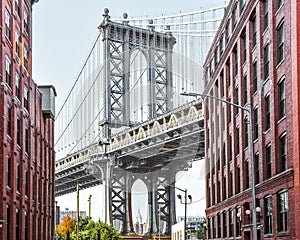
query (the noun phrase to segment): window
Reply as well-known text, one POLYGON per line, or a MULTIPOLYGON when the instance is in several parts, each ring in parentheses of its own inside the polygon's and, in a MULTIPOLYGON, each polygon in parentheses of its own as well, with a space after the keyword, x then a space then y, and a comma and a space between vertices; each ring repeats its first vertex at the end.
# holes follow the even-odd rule
POLYGON ((224 38, 223 34, 222 34, 219 40, 219 50, 220 56, 221 56, 224 50, 223 39, 224 38))
POLYGON ((19 0, 15 0, 15 10, 17 14, 17 15, 20 19, 21 10, 20 12, 20 5, 19 0))
POLYGON ((240 193, 241 191, 241 170, 239 165, 237 168, 237 191, 235 192, 240 193))
POLYGON ((245 7, 245 4, 246 0, 240 0, 240 13, 242 13, 245 7))
POLYGON ((246 161, 245 166, 245 185, 246 189, 248 189, 250 185, 250 178, 249 165, 249 161, 246 161))
POLYGON ((278 218, 278 231, 281 232, 286 232, 288 229, 288 193, 287 191, 283 191, 283 192, 278 193, 278 200, 277 198, 278 204, 278 214, 277 212, 278 218))
POLYGON ((239 155, 240 153, 240 135, 239 137, 240 133, 239 128, 238 126, 236 129, 236 155, 239 155))
POLYGON ((215 51, 214 55, 214 59, 215 69, 218 63, 218 48, 216 48, 215 51))
POLYGON ((16 55, 20 58, 21 51, 20 50, 20 34, 18 30, 16 30, 15 33, 15 41, 16 55))
POLYGON ((224 211, 222 215, 223 221, 223 239, 227 237, 227 215, 225 211, 224 211))
POLYGON ((256 37, 257 33, 256 18, 256 14, 254 14, 256 13, 252 14, 251 20, 252 30, 252 47, 253 49, 256 45, 257 41, 256 37))
POLYGON ((208 218, 208 230, 207 228, 208 235, 208 239, 211 239, 211 220, 212 219, 208 218))
POLYGON ((6 8, 5 10, 5 35, 6 37, 10 42, 11 38, 11 17, 9 12, 6 8))
POLYGON ((254 140, 258 139, 258 108, 255 108, 253 112, 254 118, 254 140))
POLYGON ((246 34, 245 29, 244 29, 241 36, 241 43, 242 47, 241 45, 243 56, 243 63, 245 63, 247 59, 247 47, 246 34))
POLYGON ((269 76, 269 59, 270 61, 269 56, 269 44, 268 42, 265 46, 263 52, 264 50, 264 79, 266 80, 269 76))
POLYGON ((241 208, 239 205, 236 209, 236 217, 237 215, 236 220, 236 236, 239 237, 241 236, 241 208))
POLYGON ((286 170, 287 168, 286 150, 286 135, 284 134, 280 136, 279 141, 279 149, 280 153, 279 151, 280 163, 280 170, 281 172, 286 170))
POLYGON ((213 232, 213 236, 214 240, 216 237, 216 218, 214 215, 212 218, 212 222, 213 230, 212 228, 213 232))
POLYGON ((23 58, 24 62, 24 67, 27 71, 28 73, 29 69, 29 53, 26 46, 24 44, 23 53, 24 57, 23 55, 24 60, 23 58))
POLYGON ((29 190, 29 175, 28 170, 25 170, 25 177, 24 181, 25 189, 25 195, 28 196, 29 190))
POLYGON ((28 90, 26 86, 24 86, 24 108, 28 110, 28 90))
POLYGON ((230 198, 233 194, 233 172, 231 171, 229 175, 229 196, 230 198))
POLYGON ((224 168, 226 164, 226 152, 225 143, 223 143, 222 154, 222 164, 224 168))
POLYGON ((229 237, 233 237, 234 235, 234 214, 233 209, 230 209, 229 212, 229 237))
POLYGON ((24 27, 25 33, 27 33, 28 35, 29 31, 29 16, 26 10, 24 10, 24 17, 23 15, 24 19, 24 27))
POLYGON ((225 200, 227 196, 227 190, 226 192, 227 186, 227 181, 226 176, 224 176, 223 181, 223 200, 225 200))
POLYGON ((259 182, 259 176, 260 178, 259 173, 260 175, 259 168, 259 154, 255 154, 254 159, 254 164, 255 180, 255 184, 258 184, 259 182))
POLYGON ((16 189, 18 193, 20 192, 20 188, 21 184, 20 185, 21 180, 20 171, 20 166, 21 165, 17 164, 16 169, 16 189))
POLYGON ((230 28, 230 20, 228 20, 225 27, 225 36, 226 44, 229 40, 229 38, 230 32, 229 34, 230 28))
POLYGON ((11 187, 11 176, 12 172, 10 171, 12 171, 11 166, 12 168, 11 159, 9 156, 7 156, 6 161, 6 183, 8 187, 11 187))
POLYGON ((220 202, 221 190, 221 185, 220 181, 218 181, 217 186, 217 202, 219 203, 220 202))
POLYGON ((11 87, 12 76, 11 75, 11 62, 9 58, 7 56, 6 58, 5 64, 6 68, 6 83, 11 87))
POLYGON ((238 63, 238 52, 237 47, 236 45, 233 51, 234 57, 234 71, 235 77, 238 73, 239 68, 238 63))
POLYGON ((11 236, 10 231, 10 224, 12 219, 11 218, 11 211, 10 206, 7 205, 6 208, 6 240, 10 240, 11 239, 10 236, 11 236))
POLYGON ((273 233, 272 228, 273 230, 272 217, 272 196, 266 196, 264 199, 264 233, 267 234, 271 234, 273 233))
POLYGON ((268 26, 268 22, 269 18, 268 13, 268 0, 264 0, 263 3, 263 11, 264 17, 263 21, 264 31, 268 26))
POLYGON ((265 130, 268 130, 270 127, 270 95, 266 95, 268 96, 265 96, 264 103, 265 101, 264 105, 265 109, 265 130))
POLYGON ((272 176, 272 166, 271 151, 271 144, 268 144, 266 147, 266 177, 269 178, 272 176))
POLYGON ((21 122, 19 118, 17 120, 17 143, 20 147, 21 145, 21 122))
POLYGON ((20 78, 17 72, 15 75, 15 94, 18 99, 20 99, 20 78))
POLYGON ((283 6, 284 0, 276 0, 277 4, 277 11, 280 7, 281 9, 282 4, 283 6))
POLYGON ((278 83, 278 116, 279 120, 285 116, 285 111, 286 113, 285 108, 285 83, 284 79, 282 80, 278 83))
MULTIPOLYGON (((239 88, 240 87, 236 86, 235 91, 235 104, 238 105, 239 105, 239 88)), ((240 109, 236 107, 234 108, 235 114, 238 114, 239 110, 240 109)))
POLYGON ((11 107, 8 107, 7 116, 7 133, 11 138, 12 134, 12 111, 11 107))
POLYGON ((220 86, 221 93, 221 97, 225 96, 224 95, 224 71, 222 70, 220 74, 220 82, 221 88, 220 86))
POLYGON ((234 29, 237 23, 237 4, 235 4, 234 8, 233 6, 232 17, 232 29, 234 29))
POLYGON ((258 71, 257 66, 257 61, 255 61, 254 63, 253 61, 252 67, 253 83, 253 93, 255 93, 257 91, 258 87, 258 80, 257 69, 258 71))
POLYGON ((232 135, 230 135, 229 138, 229 158, 231 163, 232 159, 232 152, 233 154, 232 147, 233 142, 232 139, 232 135))
POLYGON ((226 69, 228 80, 228 86, 232 85, 231 84, 231 71, 230 60, 229 57, 226 63, 226 69))
POLYGON ((247 103, 248 99, 247 100, 248 96, 248 91, 247 86, 248 88, 247 84, 248 86, 247 81, 247 75, 244 75, 244 79, 243 77, 244 83, 244 90, 243 88, 244 92, 244 98, 243 96, 244 102, 243 101, 244 105, 247 103))
POLYGON ((279 25, 276 29, 277 39, 277 63, 280 63, 284 58, 284 21, 281 21, 279 25))
POLYGON ((27 212, 25 212, 24 215, 24 228, 25 236, 25 240, 28 240, 29 239, 28 234, 29 226, 29 222, 27 212))
POLYGON ((27 127, 25 130, 25 151, 28 155, 29 151, 29 131, 27 127))
POLYGON ((248 119, 245 119, 244 122, 244 134, 245 132, 244 137, 244 148, 247 148, 248 146, 249 139, 248 128, 248 119))
POLYGON ((16 226, 15 230, 16 236, 21 236, 20 233, 20 213, 18 209, 16 209, 16 226))
POLYGON ((222 226, 221 221, 221 215, 220 212, 217 216, 217 228, 218 226, 217 237, 220 238, 221 238, 221 230, 222 226))

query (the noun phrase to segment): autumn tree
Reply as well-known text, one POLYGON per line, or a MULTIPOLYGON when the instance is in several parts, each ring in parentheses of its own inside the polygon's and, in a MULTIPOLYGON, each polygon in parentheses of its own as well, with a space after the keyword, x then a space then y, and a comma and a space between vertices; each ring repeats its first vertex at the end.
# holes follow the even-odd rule
POLYGON ((61 237, 66 238, 74 231, 75 227, 75 222, 70 216, 66 216, 59 226, 58 228, 58 232, 61 237))

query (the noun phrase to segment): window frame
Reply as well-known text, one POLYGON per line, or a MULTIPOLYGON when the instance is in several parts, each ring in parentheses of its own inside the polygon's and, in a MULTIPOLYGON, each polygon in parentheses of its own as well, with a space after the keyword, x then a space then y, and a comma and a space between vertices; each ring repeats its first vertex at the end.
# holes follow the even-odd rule
POLYGON ((270 94, 268 94, 270 93, 266 94, 264 98, 265 116, 265 131, 269 130, 271 126, 271 119, 270 104, 270 94))
POLYGON ((286 102, 285 85, 285 77, 282 77, 278 83, 277 85, 278 91, 278 121, 286 116, 286 102))
POLYGON ((260 181, 260 168, 259 170, 260 165, 259 162, 260 164, 259 159, 260 161, 259 156, 260 158, 258 151, 256 154, 255 152, 254 159, 254 164, 255 180, 254 178, 255 185, 259 183, 260 181))
POLYGON ((276 28, 276 34, 277 52, 277 64, 279 64, 283 61, 285 57, 284 46, 284 19, 282 19, 279 23, 277 27, 276 28))
POLYGON ((263 30, 266 30, 267 29, 269 25, 268 20, 269 22, 269 11, 268 6, 269 8, 269 4, 268 0, 263 0, 263 30))
POLYGON ((6 7, 5 9, 5 15, 4 13, 5 17, 4 15, 5 20, 4 18, 5 22, 5 36, 10 43, 11 39, 11 18, 12 18, 10 13, 8 9, 6 7))
POLYGON ((258 115, 258 108, 256 108, 258 107, 254 108, 253 113, 254 129, 253 127, 254 132, 254 136, 253 134, 254 139, 253 139, 254 141, 258 139, 259 135, 259 130, 258 115))
POLYGON ((269 78, 270 72, 270 44, 268 40, 263 48, 263 63, 264 69, 263 67, 264 71, 264 80, 267 80, 269 78))
POLYGON ((5 61, 5 80, 8 86, 11 87, 12 85, 12 64, 10 59, 6 54, 5 61))
POLYGON ((252 70, 253 86, 253 94, 257 92, 258 88, 258 70, 257 63, 257 59, 255 59, 255 60, 252 64, 252 70))
POLYGON ((255 11, 254 11, 251 16, 250 19, 251 23, 252 35, 252 50, 257 44, 257 26, 256 15, 255 11))
POLYGON ((233 209, 229 209, 228 213, 229 211, 229 238, 233 237, 234 235, 234 213, 233 209))
POLYGON ((288 169, 287 160, 287 145, 286 132, 285 132, 279 136, 279 164, 280 172, 282 172, 288 169))
POLYGON ((273 234, 273 210, 272 195, 268 195, 264 197, 264 234, 269 234, 267 235, 273 234))
POLYGON ((12 181, 11 177, 12 171, 12 161, 10 156, 8 155, 6 158, 6 186, 9 188, 13 187, 11 185, 12 183, 11 179, 12 181))
POLYGON ((288 224, 288 203, 288 192, 287 190, 283 190, 277 193, 277 211, 278 223, 277 221, 278 227, 278 231, 279 233, 283 232, 287 232, 288 230, 289 225, 288 224))
POLYGON ((271 143, 268 143, 266 146, 266 152, 265 150, 266 158, 266 178, 268 179, 272 177, 272 150, 271 143))

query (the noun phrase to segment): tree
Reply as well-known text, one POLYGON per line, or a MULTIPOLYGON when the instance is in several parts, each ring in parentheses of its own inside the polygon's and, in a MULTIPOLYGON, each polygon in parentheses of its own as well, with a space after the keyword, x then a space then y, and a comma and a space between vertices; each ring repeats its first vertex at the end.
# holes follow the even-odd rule
MULTIPOLYGON (((100 240, 98 239, 105 240, 118 240, 120 239, 119 235, 115 229, 107 224, 100 221, 96 222, 95 222, 87 217, 88 218, 82 219, 84 218, 80 218, 79 223, 79 230, 78 239, 81 240, 87 239, 94 240, 100 240)), ((71 239, 76 239, 76 234, 74 231, 71 235, 71 239)))
POLYGON ((71 219, 71 217, 70 216, 66 216, 59 226, 58 228, 58 232, 61 237, 65 238, 73 232, 75 228, 75 221, 71 219))

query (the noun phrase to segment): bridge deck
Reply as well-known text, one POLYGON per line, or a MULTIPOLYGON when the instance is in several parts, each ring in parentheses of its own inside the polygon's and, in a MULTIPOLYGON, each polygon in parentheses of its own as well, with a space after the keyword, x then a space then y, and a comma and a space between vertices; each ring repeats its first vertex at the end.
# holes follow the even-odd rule
POLYGON ((202 106, 202 101, 198 100, 184 105, 165 114, 156 118, 142 123, 138 125, 115 134, 111 138, 108 145, 101 146, 97 143, 89 147, 57 161, 55 170, 56 190, 56 196, 63 195, 67 193, 75 191, 77 182, 81 184, 81 188, 88 188, 102 183, 104 174, 101 170, 100 165, 109 161, 117 167, 121 168, 127 171, 138 172, 146 172, 160 169, 168 171, 169 163, 174 162, 180 163, 183 170, 187 170, 192 161, 200 159, 204 157, 204 126, 202 106))

